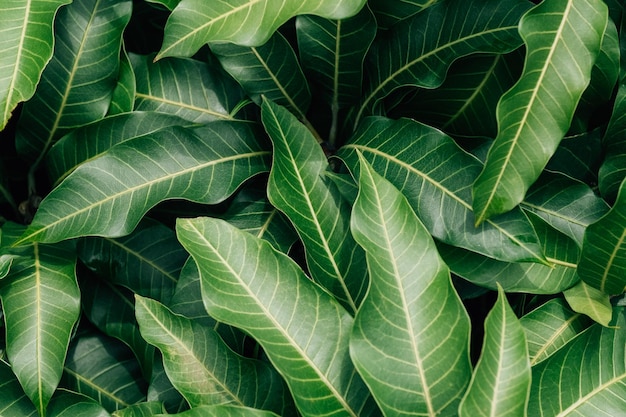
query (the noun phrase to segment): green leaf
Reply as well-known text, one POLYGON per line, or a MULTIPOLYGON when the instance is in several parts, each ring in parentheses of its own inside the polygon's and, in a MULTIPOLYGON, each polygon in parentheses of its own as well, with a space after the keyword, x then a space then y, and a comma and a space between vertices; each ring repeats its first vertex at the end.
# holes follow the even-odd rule
POLYGON ((112 148, 104 155, 79 167, 43 200, 34 219, 21 241, 41 241, 52 242, 79 236, 98 235, 113 237, 126 235, 132 231, 146 212, 156 204, 167 199, 180 198, 210 204, 222 201, 235 191, 244 180, 269 169, 268 153, 257 141, 255 131, 247 124, 231 122, 216 122, 195 130, 175 127, 121 143, 112 148), (121 211, 119 207, 133 207, 130 211, 121 211))
POLYGON ((365 96, 361 104, 356 118, 357 122, 373 110, 378 102, 399 87, 410 86, 433 88, 440 86, 452 62, 460 57, 479 52, 505 53, 516 49, 521 43, 517 29, 518 21, 531 4, 525 0, 508 0, 488 4, 480 1, 453 0, 442 2, 438 2, 418 14, 395 25, 387 36, 382 37, 374 44, 366 67, 370 76, 365 96))
POLYGON ((174 58, 153 62, 153 56, 130 54, 130 58, 136 78, 135 111, 156 111, 174 115, 193 122, 205 123, 217 120, 234 120, 231 112, 244 97, 242 89, 217 65, 212 65, 192 59, 174 58))
POLYGON ((410 17, 427 8, 432 6, 441 0, 412 0, 397 2, 385 0, 370 0, 368 3, 375 15, 378 23, 383 28, 389 28, 399 21, 410 17))
POLYGON ((163 362, 158 349, 157 352, 153 368, 148 393, 148 401, 158 401, 162 403, 165 409, 169 412, 178 412, 189 409, 189 406, 184 398, 173 386, 166 374, 163 366, 163 362))
POLYGON ((265 96, 266 98, 286 107, 297 115, 299 119, 304 120, 311 101, 311 95, 308 84, 293 50, 289 43, 278 31, 263 46, 253 47, 240 46, 231 43, 211 44, 211 50, 225 70, 241 85, 249 97, 260 106, 262 101, 261 96, 265 96))
MULTIPOLYGON (((62 371, 71 332, 80 314, 80 296, 75 274, 76 257, 74 245, 69 241, 60 244, 46 245, 35 243, 19 249, 20 261, 15 263, 8 275, 0 281, 0 297, 5 315, 7 344, 6 351, 13 370, 25 392, 42 415, 61 378, 62 371)), ((21 226, 6 224, 3 227, 3 238, 15 238, 24 230, 21 226)))
POLYGON ((131 64, 130 59, 123 44, 120 55, 120 64, 116 88, 113 91, 110 106, 107 115, 111 116, 112 115, 130 112, 133 110, 134 106, 136 91, 136 83, 134 71, 131 64))
POLYGON ((303 416, 333 415, 362 416, 378 415, 378 411, 365 385, 356 373, 349 356, 349 336, 353 321, 351 315, 328 293, 307 278, 303 271, 287 256, 275 250, 270 244, 217 219, 200 218, 196 219, 178 219, 177 224, 178 237, 197 263, 201 274, 203 299, 210 315, 223 322, 241 328, 257 340, 272 363, 285 379, 303 416))
POLYGON ((471 377, 471 366, 469 358, 469 318, 451 283, 449 270, 438 255, 432 239, 400 192, 371 168, 360 155, 359 194, 353 209, 351 228, 355 238, 366 251, 371 283, 367 295, 357 313, 350 341, 350 353, 354 363, 385 415, 454 415, 461 397, 471 377))
POLYGON ((156 301, 136 295, 136 312, 142 335, 162 352, 166 372, 172 383, 186 399, 192 408, 201 405, 232 404, 272 410, 281 415, 292 415, 296 413, 292 400, 281 377, 267 363, 239 356, 229 349, 214 330, 210 329, 181 316, 173 314, 168 308, 156 301))
POLYGON ((623 308, 618 308, 615 313, 616 317, 609 328, 595 324, 584 332, 576 337, 551 356, 533 368, 532 384, 528 412, 530 416, 548 415, 553 416, 614 416, 623 414, 626 395, 626 330, 626 319, 623 308))
POLYGON ((477 159, 461 150, 452 139, 436 129, 407 119, 393 120, 380 117, 372 117, 364 120, 360 128, 350 140, 349 144, 342 147, 337 154, 355 175, 358 171, 356 150, 360 151, 374 168, 404 194, 422 222, 434 237, 448 244, 468 249, 497 259, 515 262, 524 260, 544 262, 541 246, 531 224, 521 211, 516 211, 474 227, 471 206, 471 185, 481 169, 481 164, 477 159))
POLYGON ((64 387, 87 396, 93 399, 110 412, 120 409, 145 400, 146 396, 147 384, 142 377, 141 369, 134 355, 127 346, 116 340, 92 331, 81 331, 70 346, 64 368, 64 374, 61 382, 64 387))
POLYGON ((241 0, 234 2, 207 2, 203 0, 182 0, 173 11, 166 24, 163 45, 156 59, 171 56, 192 56, 204 43, 228 41, 244 46, 258 46, 264 44, 281 25, 298 14, 313 14, 332 19, 342 19, 356 14, 365 4, 365 0, 287 0, 280 3, 273 3, 269 0, 241 0))
POLYGON ((626 277, 624 273, 626 266, 626 180, 621 185, 615 204, 607 214, 597 221, 587 227, 584 237, 581 256, 577 271, 581 279, 591 286, 610 295, 621 294, 626 288, 626 277))
POLYGON ((263 123, 274 144, 273 163, 268 186, 268 196, 271 203, 287 215, 300 235, 306 250, 307 265, 314 280, 322 285, 340 300, 349 311, 355 312, 364 294, 367 284, 367 274, 363 251, 352 238, 349 231, 350 206, 342 197, 334 183, 325 177, 324 173, 328 168, 328 162, 324 153, 306 127, 299 123, 293 115, 283 108, 267 100, 262 105, 262 117, 263 123))
POLYGON ((93 400, 83 395, 69 391, 59 390, 57 394, 51 400, 46 416, 49 417, 73 417, 78 416, 101 417, 109 417, 110 415, 102 406, 93 400))
POLYGON ((112 417, 152 417, 165 411, 162 403, 154 401, 144 402, 130 406, 112 413, 112 417))
POLYGON ((38 412, 31 401, 25 394, 19 382, 13 373, 9 365, 0 359, 0 391, 3 395, 0 395, 0 415, 5 416, 10 416, 33 417, 38 416, 38 412))
POLYGON ((599 187, 602 194, 606 199, 612 200, 616 198, 621 183, 626 176, 626 83, 622 83, 619 87, 615 100, 612 114, 603 139, 606 150, 606 156, 599 170, 599 187))
POLYGON ((471 383, 459 407, 459 415, 463 417, 484 416, 521 416, 526 415, 526 409, 531 381, 531 369, 524 330, 507 301, 504 291, 499 287, 497 301, 485 320, 485 336, 481 355, 474 371, 471 383))
POLYGON ((178 414, 169 414, 167 415, 163 414, 155 415, 155 417, 167 417, 171 416, 182 417, 278 417, 275 413, 269 411, 249 408, 250 407, 245 407, 229 405, 218 405, 214 406, 200 406, 178 414))
POLYGON ((102 0, 86 0, 79 2, 75 2, 61 9, 55 21, 55 50, 52 58, 43 73, 34 96, 25 104, 19 121, 16 144, 19 153, 23 156, 36 161, 35 167, 50 146, 69 130, 104 117, 108 109, 119 69, 119 59, 122 33, 130 18, 132 1, 102 0))
POLYGON ((13 111, 19 103, 30 99, 34 93, 44 68, 52 56, 53 46, 53 32, 52 25, 57 9, 72 0, 62 0, 25 2, 21 0, 5 0, 0 7, 1 18, 0 23, 0 32, 2 36, 0 43, 0 48, 3 52, 0 61, 0 67, 2 71, 0 78, 0 131, 4 129, 13 111))
POLYGON ((583 281, 563 292, 564 295, 569 305, 574 311, 587 315, 596 322, 604 326, 608 326, 613 314, 612 308, 609 296, 601 291, 588 285, 583 281))
POLYGON ((526 45, 527 51, 524 71, 518 83, 501 98, 497 109, 499 129, 498 135, 489 152, 485 166, 473 187, 473 205, 476 215, 476 224, 480 224, 486 219, 510 210, 522 201, 527 190, 538 177, 569 128, 577 104, 590 79, 592 67, 600 50, 601 42, 608 18, 607 6, 600 0, 556 0, 541 3, 526 14, 520 22, 520 33, 526 45))

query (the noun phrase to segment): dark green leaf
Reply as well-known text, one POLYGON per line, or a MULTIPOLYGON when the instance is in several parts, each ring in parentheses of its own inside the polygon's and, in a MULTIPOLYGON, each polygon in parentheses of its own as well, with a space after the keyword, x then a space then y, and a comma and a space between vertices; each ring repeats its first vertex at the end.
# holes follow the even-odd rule
POLYGON ((47 417, 74 417, 78 416, 101 417, 109 417, 110 415, 102 406, 93 400, 83 395, 69 391, 60 390, 52 399, 48 410, 46 414, 47 417))
POLYGON ((621 183, 626 176, 626 82, 620 85, 616 96, 612 115, 604 137, 604 143, 606 147, 606 157, 601 166, 599 172, 599 187, 602 194, 606 199, 613 200, 616 198, 621 183))
POLYGON ((0 360, 0 393, 0 415, 7 416, 34 417, 38 415, 37 409, 25 394, 19 382, 8 364, 0 360))
POLYGON ((367 3, 372 9, 380 26, 384 28, 389 28, 399 21, 410 17, 440 1, 441 0, 410 0, 397 2, 385 0, 371 0, 367 3))
POLYGON ((119 71, 117 79, 117 84, 113 92, 109 109, 107 115, 111 116, 117 114, 129 112, 133 111, 136 92, 136 86, 135 75, 128 55, 122 44, 122 46, 119 71))
POLYGON ((151 402, 144 402, 130 406, 126 408, 116 411, 112 413, 112 417, 151 417, 158 414, 162 413, 165 411, 162 403, 153 401, 151 402))
POLYGON ((202 406, 177 414, 170 414, 166 415, 162 414, 157 415, 154 417, 168 417, 172 416, 181 417, 277 417, 277 415, 269 411, 249 408, 245 407, 229 405, 217 405, 215 406, 202 406))

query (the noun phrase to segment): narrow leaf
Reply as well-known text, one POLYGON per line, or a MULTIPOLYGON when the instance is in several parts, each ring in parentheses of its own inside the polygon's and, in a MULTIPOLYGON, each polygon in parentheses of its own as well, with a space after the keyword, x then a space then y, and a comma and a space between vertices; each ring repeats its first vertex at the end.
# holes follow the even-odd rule
POLYGON ((371 281, 369 290, 356 316, 350 343, 350 353, 357 369, 364 379, 385 415, 453 415, 471 376, 471 365, 469 359, 469 318, 451 283, 449 270, 439 257, 432 239, 400 192, 371 168, 360 155, 359 194, 354 207, 351 226, 355 239, 365 248, 371 281))
POLYGON ((237 229, 222 220, 200 218, 196 219, 178 219, 177 226, 178 238, 195 260, 201 273, 202 293, 207 311, 218 320, 243 329, 259 342, 272 363, 285 379, 303 416, 333 415, 362 416, 378 415, 378 411, 365 385, 359 377, 350 360, 348 349, 349 335, 353 321, 351 315, 328 293, 313 283, 291 259, 272 248, 270 244, 237 229))
POLYGON ((600 50, 601 42, 608 18, 607 6, 600 0, 556 0, 539 4, 526 14, 520 23, 520 33, 526 45, 527 53, 524 71, 518 83, 501 98, 497 109, 499 129, 498 135, 489 152, 485 166, 473 187, 473 206, 476 213, 476 224, 482 223, 485 219, 510 210, 522 201, 527 190, 538 177, 569 128, 578 101, 589 82, 593 65, 600 50))
POLYGON ((588 285, 583 280, 576 285, 563 292, 563 294, 569 305, 574 311, 588 316, 598 323, 604 326, 608 326, 613 314, 612 307, 609 296, 601 291, 588 285))

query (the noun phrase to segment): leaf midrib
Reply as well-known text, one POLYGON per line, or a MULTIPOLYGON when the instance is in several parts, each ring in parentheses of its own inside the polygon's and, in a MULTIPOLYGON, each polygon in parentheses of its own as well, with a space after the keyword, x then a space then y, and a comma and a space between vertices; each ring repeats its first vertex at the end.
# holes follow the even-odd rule
POLYGON ((213 111, 206 107, 199 107, 194 105, 157 96, 147 93, 142 93, 136 92, 134 97, 150 101, 159 102, 170 105, 194 111, 200 113, 209 115, 218 118, 226 120, 236 120, 233 116, 229 114, 224 114, 214 111, 213 111))

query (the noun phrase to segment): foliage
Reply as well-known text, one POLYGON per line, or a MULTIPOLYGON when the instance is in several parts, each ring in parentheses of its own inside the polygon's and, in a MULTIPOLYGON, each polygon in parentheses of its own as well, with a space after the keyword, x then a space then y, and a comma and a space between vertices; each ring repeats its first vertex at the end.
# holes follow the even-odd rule
POLYGON ((0 415, 21 416, 320 416, 623 415, 626 408, 626 117, 626 6, 619 0, 408 0, 239 1, 167 0, 4 0, 0 5, 0 108, 0 415))

